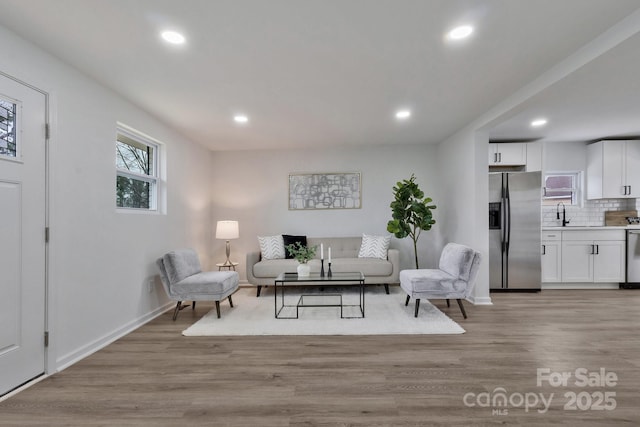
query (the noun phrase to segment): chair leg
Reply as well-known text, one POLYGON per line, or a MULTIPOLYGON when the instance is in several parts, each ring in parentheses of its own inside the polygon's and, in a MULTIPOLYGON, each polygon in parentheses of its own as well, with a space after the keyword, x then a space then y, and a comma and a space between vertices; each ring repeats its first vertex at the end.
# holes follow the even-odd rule
POLYGON ((420 303, 420 299, 416 299, 415 306, 415 316, 417 319, 418 315, 419 307, 420 303))
POLYGON ((257 293, 256 297, 260 297, 261 290, 262 286, 257 286, 257 293))
POLYGON ((450 307, 450 300, 448 299, 446 299, 447 307, 450 307))
POLYGON ((220 308, 220 301, 215 301, 216 310, 217 314, 217 318, 219 318, 221 317, 220 308))
POLYGON ((175 321, 177 317, 180 310, 181 310, 181 306, 182 302, 180 301, 178 301, 174 310, 173 316, 172 320, 175 321))
POLYGON ((384 285, 386 294, 389 295, 389 285, 385 283, 384 285))
POLYGON ((233 307, 233 303, 231 295, 229 295, 228 298, 229 302, 231 307, 233 307))
POLYGON ((457 299, 457 302, 463 315, 464 319, 467 319, 467 316, 462 302, 461 299, 457 299))
POLYGON ((408 295, 407 295, 405 303, 405 307, 406 305, 407 307, 410 300, 410 296, 408 295))

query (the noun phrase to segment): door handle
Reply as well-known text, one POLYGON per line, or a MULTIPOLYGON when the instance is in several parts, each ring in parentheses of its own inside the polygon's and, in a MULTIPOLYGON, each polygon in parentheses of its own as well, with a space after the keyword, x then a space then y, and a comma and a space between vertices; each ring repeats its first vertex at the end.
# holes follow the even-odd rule
POLYGON ((595 245, 591 244, 593 245, 589 245, 591 246, 591 250, 590 254, 593 255, 595 255, 595 245))
POLYGON ((542 250, 543 248, 542 255, 546 255, 546 245, 542 245, 542 250))
POLYGON ((498 156, 499 160, 498 160, 501 164, 501 153, 498 153, 498 156))
POLYGON ((595 245, 596 251, 596 255, 599 255, 599 245, 595 245))

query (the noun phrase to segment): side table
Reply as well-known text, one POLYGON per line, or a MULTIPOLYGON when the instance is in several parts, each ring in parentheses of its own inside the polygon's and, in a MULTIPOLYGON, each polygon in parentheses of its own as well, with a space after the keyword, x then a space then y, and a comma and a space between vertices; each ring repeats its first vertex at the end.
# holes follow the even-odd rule
POLYGON ((236 266, 240 263, 236 262, 233 262, 232 260, 231 264, 219 263, 216 264, 216 267, 217 265, 219 271, 226 269, 230 272, 232 268, 234 272, 235 270, 236 272, 236 266))

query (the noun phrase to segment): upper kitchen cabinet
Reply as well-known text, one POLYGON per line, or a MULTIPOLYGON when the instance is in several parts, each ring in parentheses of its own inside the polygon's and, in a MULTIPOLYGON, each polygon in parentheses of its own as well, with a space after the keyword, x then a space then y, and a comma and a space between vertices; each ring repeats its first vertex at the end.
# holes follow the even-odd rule
POLYGON ((489 143, 489 166, 526 166, 526 143, 489 143))
POLYGON ((538 142, 531 142, 527 143, 521 142, 494 142, 489 144, 489 150, 488 165, 493 170, 516 170, 529 172, 542 170, 542 145, 538 142))
POLYGON ((603 140, 587 146, 587 199, 622 198, 640 198, 640 140, 603 140))

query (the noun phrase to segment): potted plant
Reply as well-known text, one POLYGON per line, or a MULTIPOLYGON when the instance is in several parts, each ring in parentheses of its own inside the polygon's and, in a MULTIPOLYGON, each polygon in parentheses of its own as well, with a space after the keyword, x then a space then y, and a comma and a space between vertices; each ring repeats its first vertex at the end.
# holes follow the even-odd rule
POLYGON ((421 234, 422 230, 430 230, 432 225, 436 222, 433 218, 431 210, 436 209, 436 206, 431 204, 432 199, 424 196, 418 185, 415 181, 415 176, 413 173, 409 180, 404 180, 398 183, 393 187, 394 195, 394 200, 390 205, 392 212, 392 220, 388 221, 387 230, 398 238, 411 237, 413 242, 416 268, 419 268, 417 249, 417 242, 421 234))
POLYGON ((315 255, 317 247, 315 246, 312 247, 303 245, 299 242, 295 242, 288 245, 285 248, 289 254, 297 260, 299 264, 297 268, 298 276, 304 277, 305 276, 309 276, 310 272, 310 267, 307 262, 312 259, 315 255))

